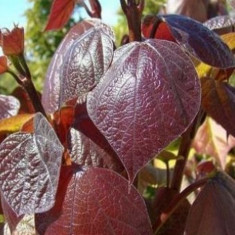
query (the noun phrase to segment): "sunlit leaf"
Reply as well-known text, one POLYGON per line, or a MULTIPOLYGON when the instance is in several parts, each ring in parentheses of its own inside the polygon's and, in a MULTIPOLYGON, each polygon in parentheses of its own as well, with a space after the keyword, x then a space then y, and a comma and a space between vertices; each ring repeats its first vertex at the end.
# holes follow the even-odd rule
POLYGON ((142 24, 142 31, 143 35, 147 38, 149 38, 152 36, 157 39, 161 39, 175 42, 175 40, 167 24, 160 19, 160 17, 151 15, 149 15, 145 17, 142 24), (154 35, 151 35, 152 34, 154 35))
POLYGON ((20 103, 19 102, 16 98, 12 96, 0 95, 0 120, 3 119, 11 117, 16 115, 17 114, 20 107, 20 103))
POLYGON ((128 181, 114 172, 106 169, 98 168, 89 168, 86 172, 78 171, 73 174, 72 178, 68 178, 67 182, 64 179, 64 185, 60 184, 61 188, 58 191, 59 200, 57 206, 57 211, 55 207, 50 211, 36 216, 36 227, 38 234, 57 234, 59 230, 60 235, 73 233, 74 234, 85 234, 96 235, 100 234, 104 235, 113 234, 140 234, 145 235, 152 234, 152 231, 145 204, 142 198, 133 186, 130 186, 128 181), (60 191, 63 195, 59 195, 60 191))
POLYGON ((73 161, 79 165, 83 166, 92 167, 105 167, 113 170, 119 172, 123 171, 123 166, 114 150, 111 147, 108 142, 93 123, 88 115, 86 107, 86 103, 85 102, 81 104, 77 104, 76 108, 75 117, 76 117, 75 122, 70 130, 69 137, 69 145, 70 155, 73 161))
POLYGON ((226 43, 232 52, 235 53, 235 32, 230 33, 226 34, 225 34, 221 36, 222 40, 226 43))
POLYGON ((45 30, 49 30, 58 29, 62 28, 67 22, 69 20, 70 16, 71 15, 75 5, 76 0, 54 0, 51 9, 50 14, 45 30))
POLYGON ((60 107, 67 101, 82 95, 86 93, 92 89, 99 81, 102 76, 106 71, 110 65, 113 57, 113 50, 114 46, 113 41, 114 37, 113 33, 110 28, 102 23, 100 23, 91 28, 78 38, 74 42, 70 47, 64 56, 64 62, 61 69, 60 80, 61 84, 60 103, 60 107))
POLYGON ((216 121, 225 128, 229 135, 230 134, 234 136, 235 136, 235 88, 226 83, 222 82, 215 81, 213 78, 206 77, 201 80, 202 86, 202 105, 205 111, 216 121))
POLYGON ((49 210, 54 205, 56 192, 57 188, 63 148, 60 143, 54 131, 44 117, 38 112, 34 120, 34 134, 19 132, 9 136, 0 144, 0 183, 1 191, 7 202, 18 216, 24 214, 29 214, 37 212, 43 212, 49 210))
POLYGON ((0 74, 1 74, 5 73, 8 69, 7 61, 7 57, 5 56, 0 56, 0 74))
POLYGON ((24 29, 23 27, 19 28, 19 27, 15 25, 13 29, 11 31, 7 29, 6 28, 4 32, 2 32, 1 38, 2 50, 5 56, 17 56, 23 53, 24 51, 24 29))
POLYGON ((1 120, 0 123, 0 134, 11 133, 19 131, 24 123, 25 123, 33 117, 33 114, 21 114, 5 119, 1 120))
POLYGON ((227 132, 211 118, 207 118, 202 125, 198 130, 198 131, 193 142, 193 146, 198 153, 200 153, 210 155, 214 157, 222 168, 226 167, 225 166, 226 158, 228 151, 235 146, 235 138, 232 136, 227 137, 227 132))
POLYGON ((134 42, 126 45, 115 51, 114 61, 102 80, 94 90, 88 94, 88 100, 87 104, 89 116, 117 153, 128 172, 130 181, 133 181, 137 173, 154 155, 158 153, 172 141, 184 132, 194 118, 199 109, 200 97, 200 87, 198 78, 192 63, 179 47, 174 43, 163 40, 157 40, 151 39, 144 42, 134 42))
POLYGON ((235 219, 235 183, 233 179, 223 173, 219 173, 216 177, 208 182, 201 191, 196 200, 193 204, 189 213, 186 225, 186 235, 204 234, 209 235, 219 235, 226 234, 230 235, 234 234, 235 228, 234 217, 235 219))
MULTIPOLYGON (((215 78, 213 79, 225 80, 229 78, 233 71, 233 68, 227 69, 225 70, 217 68, 214 68, 211 66, 202 62, 196 66, 196 69, 200 78, 209 76, 215 78)), ((235 53, 235 33, 229 33, 227 34, 221 35, 221 38, 227 45, 232 52, 235 53)))
POLYGON ((220 16, 214 17, 206 21, 203 25, 219 34, 223 34, 228 33, 234 31, 235 19, 235 17, 232 17, 228 15, 222 15, 224 16, 220 16))
POLYGON ((232 53, 226 44, 222 42, 218 35, 204 26, 198 22, 192 19, 183 16, 175 15, 167 15, 163 16, 163 20, 165 20, 169 27, 173 35, 176 40, 184 49, 203 62, 216 67, 223 68, 227 68, 235 66, 235 61, 232 53))
POLYGON ((52 59, 47 72, 43 90, 42 97, 42 102, 45 109, 47 113, 52 113, 59 109, 59 98, 61 86, 60 81, 60 71, 64 61, 65 54, 67 53, 71 46, 77 38, 90 28, 95 26, 101 24, 100 20, 96 19, 88 19, 90 20, 85 20, 79 23, 73 27, 71 29, 65 37, 56 51, 52 59))

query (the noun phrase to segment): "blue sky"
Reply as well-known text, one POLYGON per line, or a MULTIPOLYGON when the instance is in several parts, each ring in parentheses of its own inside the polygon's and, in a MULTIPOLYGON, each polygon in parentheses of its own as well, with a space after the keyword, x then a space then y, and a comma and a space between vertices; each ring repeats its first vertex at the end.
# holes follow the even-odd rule
MULTIPOLYGON (((13 28, 14 24, 18 24, 21 28, 26 26, 26 18, 24 17, 24 13, 26 9, 30 8, 31 4, 26 0, 0 0, 0 28, 6 28, 10 29, 13 28)), ((100 2, 102 6, 102 15, 103 21, 110 25, 114 25, 115 24, 117 19, 115 15, 120 6, 120 0, 100 0, 100 2)), ((2 55, 2 52, 0 47, 0 55, 2 55)), ((85 17, 88 15, 84 12, 83 11, 85 17)))
MULTIPOLYGON (((5 27, 10 29, 12 28, 14 23, 19 24, 19 26, 25 26, 26 22, 26 20, 24 16, 23 15, 25 10, 29 8, 31 4, 26 0, 0 0, 0 28, 4 28, 5 27)), ((101 6, 102 4, 102 11, 103 21, 109 24, 114 24, 116 19, 115 15, 120 5, 120 0, 100 0, 101 6)))

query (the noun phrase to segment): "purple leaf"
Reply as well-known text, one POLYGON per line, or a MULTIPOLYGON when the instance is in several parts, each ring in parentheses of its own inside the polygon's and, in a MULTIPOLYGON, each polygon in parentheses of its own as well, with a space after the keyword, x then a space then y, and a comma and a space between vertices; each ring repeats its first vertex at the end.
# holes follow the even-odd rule
POLYGON ((47 211, 54 205, 61 163, 61 158, 63 153, 63 149, 53 129, 44 117, 39 113, 37 113, 34 120, 34 134, 19 132, 9 136, 0 144, 0 183, 1 191, 7 202, 18 216, 31 213, 47 211))
POLYGON ((202 89, 202 106, 207 113, 218 123, 222 126, 224 127, 228 134, 235 136, 235 121, 234 123, 235 117, 235 88, 224 82, 217 81, 210 77, 204 77, 201 79, 202 89))
MULTIPOLYGON (((71 52, 71 47, 77 50, 71 54, 78 53, 79 48, 74 48, 74 43, 78 44, 78 39, 79 41, 82 34, 83 34, 91 28, 95 28, 98 30, 99 27, 104 29, 107 34, 110 33, 110 28, 97 19, 88 19, 90 20, 85 20, 78 24, 73 27, 68 33, 61 43, 54 55, 49 66, 46 76, 42 97, 42 102, 45 109, 47 113, 52 113, 59 109, 60 96, 62 92, 61 89, 61 85, 65 86, 65 84, 61 83, 60 79, 61 79, 62 68, 64 63, 67 63, 67 66, 69 65, 68 63, 73 63, 69 55, 72 51, 71 52), (71 62, 65 61, 70 58, 71 62), (67 59, 64 58, 67 57, 67 59)), ((71 64, 75 69, 75 64, 71 64)), ((102 57, 99 53, 100 59, 102 57)), ((67 78, 63 78, 63 82, 64 80, 67 78)), ((83 70, 80 71, 84 72, 83 70)), ((79 58, 75 57, 77 59, 79 58)))
POLYGON ((12 234, 14 234, 14 230, 15 230, 18 224, 24 216, 23 215, 19 216, 16 215, 16 214, 8 204, 2 195, 1 199, 1 203, 4 215, 4 217, 6 221, 7 222, 9 227, 12 234))
POLYGON ((183 16, 175 15, 166 15, 162 16, 163 20, 167 23, 170 29, 178 44, 180 45, 187 51, 200 60, 210 65, 217 67, 223 68, 227 68, 235 66, 235 62, 234 59, 233 54, 225 43, 223 43, 219 36, 209 29, 198 22, 192 19, 183 16))
POLYGON ((94 27, 95 24, 99 24, 101 20, 93 19, 88 19, 90 20, 85 20, 71 28, 71 29, 67 34, 56 51, 52 59, 47 72, 45 80, 43 92, 42 97, 42 102, 45 109, 47 113, 52 113, 56 111, 59 107, 60 82, 60 73, 61 67, 64 61, 64 56, 76 39, 91 27, 94 27))
POLYGON ((0 120, 14 116, 17 114, 20 107, 20 103, 19 102, 16 98, 12 96, 0 95, 0 120))
POLYGON ((68 49, 64 56, 64 62, 61 68, 60 81, 61 85, 60 102, 61 107, 65 102, 82 95, 86 93, 92 89, 99 81, 102 76, 106 71, 110 65, 113 57, 114 41, 113 43, 114 37, 113 33, 109 27, 101 23, 96 25, 92 28, 87 31, 74 41, 74 42, 68 49))
POLYGON ((123 166, 114 150, 111 147, 107 141, 97 128, 93 123, 88 115, 86 107, 86 103, 85 102, 81 104, 77 104, 75 111, 75 122, 73 126, 70 130, 69 137, 69 144, 70 156, 75 163, 82 166, 95 167, 102 167, 111 169, 115 171, 120 172, 123 170, 123 166))
POLYGON ((234 217, 235 219, 235 183, 233 179, 228 176, 224 173, 219 173, 216 178, 209 181, 204 187, 193 204, 189 213, 186 225, 186 235, 204 234, 209 235, 234 234, 235 228, 234 217))
POLYGON ((226 15, 222 15, 224 16, 218 16, 210 19, 206 21, 203 25, 219 34, 223 34, 228 33, 234 31, 235 19, 235 17, 233 17, 226 15))
MULTIPOLYGON (((60 210, 54 208, 50 211, 36 216, 36 226, 38 234, 57 234, 59 230, 61 235, 68 234, 87 234, 96 235, 100 234, 104 235, 113 234, 138 234, 147 235, 152 234, 151 226, 144 201, 140 195, 133 186, 130 186, 127 180, 114 172, 106 169, 98 168, 90 168, 85 172, 78 171, 74 173, 72 178, 69 178, 69 182, 62 185, 61 190, 66 189, 63 185, 67 186, 67 190, 60 197, 60 210), (56 216, 57 214, 57 219, 52 219, 56 216), (48 221, 52 222, 49 225, 48 221)), ((58 191, 60 193, 60 187, 58 191)))
POLYGON ((144 42, 134 42, 124 46, 116 51, 113 64, 102 79, 102 80, 94 90, 88 94, 88 98, 87 105, 88 113, 94 123, 109 142, 120 158, 128 172, 130 181, 133 181, 137 173, 154 155, 158 153, 172 141, 184 132, 191 123, 198 111, 200 103, 200 86, 198 78, 192 62, 176 44, 168 41, 151 39, 144 42))

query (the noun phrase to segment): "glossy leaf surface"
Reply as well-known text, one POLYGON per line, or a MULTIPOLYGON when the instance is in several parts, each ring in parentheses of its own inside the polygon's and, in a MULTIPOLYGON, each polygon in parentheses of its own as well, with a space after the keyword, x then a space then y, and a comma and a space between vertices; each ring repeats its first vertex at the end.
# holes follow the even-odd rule
POLYGON ((98 82, 102 76, 108 68, 112 60, 113 56, 113 49, 114 45, 113 43, 114 37, 113 33, 110 28, 106 25, 101 23, 96 25, 87 31, 77 39, 73 43, 65 54, 64 63, 61 69, 60 80, 61 84, 60 103, 61 107, 65 102, 82 95, 86 93, 92 89, 98 82))
POLYGON ((235 183, 233 179, 223 173, 219 173, 214 180, 213 179, 206 184, 191 207, 186 225, 186 235, 204 234, 209 235, 233 234, 235 230, 235 225, 234 221, 235 215, 235 183))
POLYGON ((227 137, 227 132, 211 118, 207 118, 202 125, 198 130, 194 140, 193 142, 193 146, 198 153, 206 154, 211 156, 215 158, 221 167, 224 169, 226 161, 226 157, 228 153, 231 148, 235 147, 235 138, 232 136, 227 137))
POLYGON ((235 63, 233 55, 227 46, 227 45, 222 42, 218 35, 213 32, 198 22, 192 19, 183 16, 175 15, 166 15, 162 17, 167 23, 173 35, 176 40, 184 49, 203 62, 213 66, 223 68, 227 68, 235 66, 235 63))
POLYGON ((20 103, 19 102, 16 98, 12 96, 0 95, 0 120, 3 119, 11 117, 16 115, 17 114, 20 107, 20 103))
POLYGON ((191 61, 175 43, 161 40, 148 40, 142 43, 134 42, 126 45, 115 51, 114 61, 112 65, 96 88, 88 94, 88 113, 92 120, 109 142, 120 158, 128 172, 130 181, 133 181, 137 173, 154 155, 158 153, 172 141, 180 135, 191 123, 199 109, 200 97, 200 87, 197 75, 191 61))
POLYGON ((203 24, 205 26, 211 30, 215 31, 216 33, 221 34, 228 33, 234 31, 235 19, 235 17, 227 16, 229 15, 225 15, 223 16, 218 16, 210 19, 203 24))
POLYGON ((89 168, 86 172, 76 171, 71 179, 68 177, 69 181, 65 181, 63 186, 61 183, 61 190, 64 190, 64 186, 68 185, 64 197, 60 196, 60 211, 57 206, 57 211, 53 210, 43 214, 38 214, 36 218, 37 230, 40 234, 55 234, 59 231, 61 235, 66 234, 87 234, 96 235, 101 234, 105 235, 112 234, 141 234, 145 235, 152 234, 151 227, 145 204, 142 198, 132 185, 130 187, 128 181, 119 175, 110 170, 98 168, 89 168), (51 219, 58 214, 59 216, 56 220, 51 219), (51 220, 51 224, 47 223, 51 220))
POLYGON ((205 111, 215 120, 221 125, 223 126, 228 133, 234 136, 235 136, 235 88, 224 82, 220 82, 216 81, 212 78, 207 77, 209 78, 204 78, 201 80, 202 84, 202 105, 205 111))
POLYGON ((62 28, 67 22, 69 20, 70 16, 71 15, 75 5, 76 0, 54 0, 51 9, 49 19, 46 26, 45 30, 49 30, 58 29, 62 28))
POLYGON ((108 168, 120 172, 123 168, 122 164, 114 150, 111 147, 108 142, 93 123, 88 115, 86 107, 86 103, 85 102, 81 104, 77 104, 75 114, 75 122, 70 130, 69 139, 69 145, 70 155, 73 161, 77 164, 83 166, 92 167, 101 167, 108 168))
POLYGON ((39 113, 35 116, 34 123, 34 134, 19 132, 9 136, 0 144, 0 183, 1 191, 8 203, 17 215, 28 214, 46 211, 50 209, 54 204, 58 181, 63 149, 54 131, 44 117, 39 113))
POLYGON ((64 59, 65 55, 69 50, 71 46, 80 35, 81 35, 90 28, 100 24, 101 24, 100 20, 96 19, 91 19, 89 20, 85 20, 79 23, 73 27, 71 29, 65 37, 56 51, 52 59, 47 72, 44 85, 42 96, 42 101, 44 108, 45 109, 47 113, 52 113, 56 111, 59 107, 59 101, 61 89, 60 78, 60 74, 61 68, 64 62, 64 59))
MULTIPOLYGON (((196 66, 196 69, 200 78, 209 76, 214 78, 214 79, 222 81, 222 80, 226 80, 229 78, 233 71, 233 68, 227 69, 224 70, 224 69, 215 68, 209 65, 202 62, 196 66)), ((234 53, 235 53, 235 33, 229 33, 220 36, 224 43, 226 43, 230 50, 234 53)))

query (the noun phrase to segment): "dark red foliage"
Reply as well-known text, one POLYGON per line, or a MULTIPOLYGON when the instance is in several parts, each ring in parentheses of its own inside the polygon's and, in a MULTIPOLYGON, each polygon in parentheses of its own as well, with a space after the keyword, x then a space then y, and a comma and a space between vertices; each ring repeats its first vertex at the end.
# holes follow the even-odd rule
POLYGON ((235 67, 235 61, 232 53, 227 46, 216 34, 198 22, 192 19, 185 17, 177 15, 166 15, 162 17, 168 25, 176 41, 187 51, 200 60, 208 64, 217 67, 224 68, 235 67))
MULTIPOLYGON (((110 28, 97 19, 91 19, 89 20, 85 20, 79 23, 72 28, 65 37, 58 48, 53 57, 50 64, 47 72, 43 91, 42 96, 42 102, 45 109, 47 113, 54 113, 57 109, 58 111, 61 101, 67 101, 71 99, 69 97, 73 97, 76 91, 77 83, 73 85, 73 89, 69 96, 61 99, 62 90, 61 92, 61 82, 62 78, 64 82, 63 87, 67 88, 66 84, 68 85, 69 81, 66 80, 66 77, 61 78, 62 69, 62 65, 66 62, 65 57, 70 60, 69 51, 71 51, 71 47, 75 50, 75 44, 81 47, 82 46, 77 42, 81 41, 79 36, 80 36, 91 28, 98 27, 104 28, 107 27, 107 32, 110 36, 110 28)), ((83 88, 83 90, 79 92, 80 95, 82 91, 89 91, 93 86, 94 76, 91 75, 92 81, 88 82, 88 89, 83 88)), ((79 68, 72 66, 71 69, 74 68, 77 74, 76 70, 83 72, 84 67, 80 64, 79 68)), ((91 58, 88 53, 88 58, 89 64, 85 63, 85 66, 87 66, 88 72, 91 65, 91 58)), ((105 59, 100 53, 100 59, 105 59)), ((97 43, 102 43, 99 39, 97 43)), ((87 34, 91 36, 91 32, 87 34)), ((109 58, 108 60, 113 59, 109 58)), ((82 85, 80 80, 81 87, 82 85)))
POLYGON ((234 180, 223 173, 219 173, 215 178, 206 184, 193 204, 189 213, 188 219, 186 227, 186 235, 205 234, 210 235, 233 234, 235 230, 235 225, 234 221, 235 215, 235 193, 234 180))
POLYGON ((130 182, 132 183, 137 173, 146 163, 183 132, 193 120, 199 109, 200 97, 200 87, 197 75, 192 64, 188 58, 175 43, 161 40, 149 40, 141 43, 135 42, 126 45, 115 51, 114 61, 112 65, 96 88, 89 94, 87 103, 89 116, 117 153, 124 165, 129 175, 130 182))
POLYGON ((114 150, 111 147, 108 142, 93 123, 88 115, 86 107, 86 102, 78 103, 75 109, 75 120, 69 134, 69 147, 70 155, 73 161, 77 164, 83 166, 92 167, 102 167, 111 169, 115 171, 119 172, 123 171, 123 166, 114 150))
MULTIPOLYGON (((190 18, 177 15, 160 15, 146 16, 140 28, 140 22, 145 0, 120 0, 121 4, 128 21, 129 35, 124 35, 119 49, 114 46, 115 37, 112 29, 99 19, 85 20, 74 26, 64 38, 52 59, 47 72, 42 97, 42 105, 32 82, 30 72, 23 54, 24 50, 24 29, 16 27, 13 31, 0 32, 0 45, 7 57, 0 57, 0 73, 9 72, 22 87, 15 90, 11 96, 0 95, 0 188, 3 213, 12 233, 17 233, 16 226, 24 214, 34 214, 37 234, 76 234, 107 235, 112 234, 149 235, 154 233, 163 235, 202 234, 208 235, 233 234, 235 230, 235 198, 234 181, 225 174, 218 171, 217 167, 232 169, 235 140, 235 108, 235 91, 233 86, 227 83, 235 67, 234 52, 234 33, 220 37, 212 30, 221 33, 234 30, 234 19, 227 16, 219 17, 202 24, 190 18), (196 199, 190 206, 188 196, 193 192, 196 199), (215 165, 213 160, 203 161, 205 154, 219 162, 215 165), (188 159, 191 147, 195 147, 196 153, 188 159), (181 191, 182 182, 186 182, 190 185, 181 191), (159 161, 166 166, 164 170, 159 161), (231 157, 226 158, 229 150, 231 157), (173 159, 176 163, 170 164, 173 159)), ((90 10, 84 0, 54 0, 46 30, 61 28, 67 21, 77 3, 84 7, 90 16, 100 18, 102 9, 99 0, 89 0, 90 10)), ((181 12, 197 16, 195 1, 181 0, 177 6, 182 6, 181 12)))
POLYGON ((112 171, 106 169, 96 168, 91 168, 84 172, 80 170, 74 171, 72 175, 63 185, 61 183, 58 192, 58 196, 63 200, 62 207, 58 206, 57 208, 62 208, 58 211, 55 207, 46 213, 37 215, 36 217, 37 231, 41 234, 58 234, 58 230, 60 235, 68 234, 72 231, 73 234, 88 234, 92 235, 105 234, 140 234, 145 235, 152 234, 152 231, 145 204, 142 198, 133 186, 129 185, 128 181, 123 178, 112 171), (66 194, 64 196, 59 194, 62 192, 66 194), (54 221, 55 216, 58 218, 54 221), (56 215, 54 213, 56 210, 56 215))
POLYGON ((201 80, 202 84, 202 105, 205 111, 215 120, 221 125, 223 126, 228 133, 234 136, 235 136, 235 121, 234 123, 235 117, 235 88, 224 82, 216 81, 212 78, 208 77, 206 77, 201 80))
POLYGON ((0 166, 0 180, 1 194, 2 194, 17 216, 39 212, 46 211, 54 205, 57 187, 63 149, 53 129, 42 115, 38 113, 34 119, 34 134, 19 132, 9 136, 0 144, 0 155, 2 159, 0 166))

